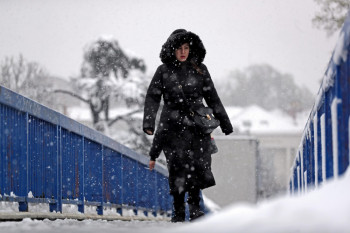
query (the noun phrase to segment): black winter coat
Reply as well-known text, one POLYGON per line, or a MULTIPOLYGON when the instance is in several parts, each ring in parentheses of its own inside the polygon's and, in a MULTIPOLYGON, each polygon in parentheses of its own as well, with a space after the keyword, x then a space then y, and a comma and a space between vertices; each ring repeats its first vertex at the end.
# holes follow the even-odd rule
POLYGON ((162 96, 164 101, 164 106, 160 118, 159 124, 155 133, 150 153, 151 160, 155 160, 163 150, 166 157, 169 173, 169 184, 171 193, 186 191, 194 187, 202 189, 215 185, 215 180, 211 170, 210 135, 199 133, 191 122, 187 104, 184 103, 182 91, 185 95, 188 103, 193 110, 203 105, 203 97, 206 102, 214 111, 214 116, 220 120, 220 127, 225 134, 229 134, 233 131, 231 123, 217 93, 207 68, 202 62, 205 55, 205 50, 201 41, 198 36, 190 32, 183 30, 177 30, 172 34, 164 45, 161 54, 161 58, 164 64, 159 66, 151 82, 146 95, 144 113, 143 130, 155 131, 155 120, 162 96), (174 55, 174 49, 186 42, 190 44, 190 54, 186 62, 177 62, 174 55))

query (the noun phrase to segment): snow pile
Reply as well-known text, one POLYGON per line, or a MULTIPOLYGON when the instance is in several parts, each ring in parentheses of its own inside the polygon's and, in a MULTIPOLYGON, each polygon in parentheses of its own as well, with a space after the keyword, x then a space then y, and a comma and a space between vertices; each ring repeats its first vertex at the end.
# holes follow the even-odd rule
POLYGON ((304 196, 294 197, 285 197, 262 203, 256 206, 240 204, 232 206, 214 215, 205 218, 195 223, 176 229, 169 232, 243 232, 256 233, 267 232, 271 233, 290 232, 306 233, 315 232, 336 232, 340 233, 345 232, 350 232, 350 171, 348 170, 345 176, 336 181, 328 182, 318 190, 312 191, 304 196))
POLYGON ((19 212, 19 206, 18 202, 9 202, 1 201, 0 204, 0 213, 5 213, 12 212, 10 213, 19 212))
POLYGON ((202 195, 204 203, 205 203, 206 208, 208 208, 211 212, 216 213, 221 210, 221 207, 216 204, 215 202, 208 198, 204 195, 202 195))

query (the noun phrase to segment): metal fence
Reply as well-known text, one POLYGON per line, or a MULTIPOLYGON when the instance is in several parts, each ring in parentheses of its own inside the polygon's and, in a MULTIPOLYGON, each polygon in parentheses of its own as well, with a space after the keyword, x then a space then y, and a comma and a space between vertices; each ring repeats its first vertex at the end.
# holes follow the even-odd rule
POLYGON ((19 211, 28 211, 28 203, 48 203, 51 211, 62 212, 62 204, 78 205, 78 212, 84 213, 84 206, 96 206, 97 214, 102 215, 104 207, 114 207, 121 215, 123 208, 133 209, 135 213, 139 210, 144 211, 146 215, 150 212, 156 214, 170 213, 172 208, 168 185, 167 170, 157 165, 154 171, 148 170, 148 158, 138 154, 128 148, 97 132, 61 114, 0 86, 0 201, 19 202, 19 211))
POLYGON ((335 49, 326 71, 314 105, 311 112, 305 128, 299 149, 296 156, 290 181, 290 193, 297 193, 305 192, 309 188, 316 187, 321 183, 331 178, 337 179, 339 175, 343 174, 349 165, 350 149, 349 151, 350 103, 350 29, 350 19, 349 14, 342 29, 335 49))

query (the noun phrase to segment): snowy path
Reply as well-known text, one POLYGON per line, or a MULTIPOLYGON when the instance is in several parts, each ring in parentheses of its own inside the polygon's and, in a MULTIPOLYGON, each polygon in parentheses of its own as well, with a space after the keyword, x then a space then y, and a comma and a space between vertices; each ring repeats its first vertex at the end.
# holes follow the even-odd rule
POLYGON ((12 233, 16 232, 64 232, 107 233, 112 232, 149 233, 147 232, 158 233, 165 232, 169 233, 208 232, 222 233, 226 232, 259 233, 279 233, 283 232, 292 233, 350 233, 350 170, 345 175, 338 180, 328 182, 316 191, 313 191, 305 195, 297 197, 283 197, 261 203, 257 205, 238 204, 234 205, 194 223, 179 223, 175 224, 163 221, 119 221, 87 220, 82 221, 72 220, 57 220, 53 221, 47 220, 35 220, 25 219, 20 222, 0 222, 0 232, 12 233))
POLYGON ((86 220, 82 221, 72 220, 57 220, 53 221, 49 220, 37 220, 25 219, 20 222, 0 222, 0 233, 6 233, 32 232, 39 233, 43 232, 58 233, 79 232, 83 232, 87 233, 91 232, 98 233, 116 233, 114 232, 122 233, 126 232, 131 233, 146 233, 150 232, 155 233, 164 232, 183 224, 173 224, 169 222, 159 221, 116 221, 94 220, 86 220))

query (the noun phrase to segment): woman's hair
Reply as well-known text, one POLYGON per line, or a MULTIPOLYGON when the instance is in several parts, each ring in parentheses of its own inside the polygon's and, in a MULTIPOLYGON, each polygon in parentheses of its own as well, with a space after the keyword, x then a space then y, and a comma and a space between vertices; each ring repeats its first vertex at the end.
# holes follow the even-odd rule
POLYGON ((194 68, 199 74, 203 75, 204 73, 203 72, 197 64, 192 60, 190 60, 191 63, 194 68))

